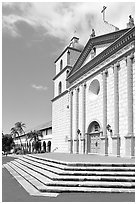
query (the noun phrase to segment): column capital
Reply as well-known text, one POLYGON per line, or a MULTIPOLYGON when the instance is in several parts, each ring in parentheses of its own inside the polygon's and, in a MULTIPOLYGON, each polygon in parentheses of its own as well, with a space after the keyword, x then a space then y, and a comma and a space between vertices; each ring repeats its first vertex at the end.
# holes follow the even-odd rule
POLYGON ((127 56, 125 56, 124 59, 126 63, 127 66, 127 56))
POLYGON ((87 84, 86 86, 86 82, 83 82, 81 85, 81 87, 85 88, 84 87, 86 88, 87 84))
POLYGON ((75 93, 78 93, 79 91, 79 86, 77 87, 75 87, 74 91, 75 89, 75 93))
POLYGON ((133 60, 134 59, 134 55, 133 51, 130 55, 130 59, 133 60))
POLYGON ((106 69, 102 72, 107 75, 108 73, 108 69, 106 69))
POLYGON ((82 85, 85 87, 87 86, 86 81, 84 81, 82 85))
POLYGON ((107 76, 108 72, 108 69, 106 69, 101 72, 102 76, 107 76))
POLYGON ((115 65, 116 67, 120 67, 120 62, 118 60, 115 65))
POLYGON ((70 90, 69 93, 73 95, 73 90, 70 90))

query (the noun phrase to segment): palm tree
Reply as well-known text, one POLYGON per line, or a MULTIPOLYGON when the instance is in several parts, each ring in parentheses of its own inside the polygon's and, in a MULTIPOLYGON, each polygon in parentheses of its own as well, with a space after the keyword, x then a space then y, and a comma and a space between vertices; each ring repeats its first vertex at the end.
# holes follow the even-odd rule
POLYGON ((24 135, 25 133, 25 132, 23 128, 27 128, 26 127, 25 123, 20 122, 16 122, 15 125, 16 128, 20 135, 23 133, 24 135))
POLYGON ((23 148, 23 153, 24 151, 24 146, 23 145, 20 137, 22 134, 23 132, 25 135, 25 132, 23 128, 25 128, 25 124, 21 122, 16 122, 14 127, 12 128, 11 129, 11 133, 14 137, 14 140, 16 136, 18 136, 20 140, 20 143, 23 148))
POLYGON ((43 136, 41 131, 37 130, 38 131, 35 130, 33 131, 32 131, 27 134, 27 138, 31 140, 29 142, 32 140, 34 140, 34 143, 33 143, 35 147, 35 144, 39 142, 39 136, 42 137, 43 136))
MULTIPOLYGON (((12 127, 11 130, 11 134, 13 137, 15 142, 15 138, 20 136, 19 135, 19 134, 15 127, 12 127)), ((14 153, 15 151, 15 146, 14 148, 14 153)), ((21 139, 20 142, 21 144, 21 139)))
MULTIPOLYGON (((25 134, 24 128, 26 128, 26 127, 25 123, 20 122, 16 122, 15 125, 15 127, 20 136, 23 134, 25 134)), ((24 149, 24 147, 21 141, 21 139, 19 136, 21 144, 21 145, 23 148, 23 152, 25 152, 24 149)))

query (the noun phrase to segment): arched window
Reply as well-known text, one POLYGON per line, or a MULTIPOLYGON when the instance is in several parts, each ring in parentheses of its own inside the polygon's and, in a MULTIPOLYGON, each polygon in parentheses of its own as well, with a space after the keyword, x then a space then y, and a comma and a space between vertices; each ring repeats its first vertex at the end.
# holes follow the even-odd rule
POLYGON ((43 149, 46 153, 46 142, 44 140, 43 145, 43 149))
POLYGON ((93 48, 95 55, 96 53, 96 47, 93 48))
POLYGON ((66 78, 68 76, 69 72, 69 70, 67 70, 66 73, 66 78))
POLYGON ((63 60, 61 58, 60 65, 60 72, 62 70, 63 66, 63 60))
POLYGON ((62 84, 63 83, 59 82, 58 91, 59 94, 63 93, 62 92, 62 84))
POLYGON ((67 56, 67 63, 69 66, 70 62, 70 51, 68 49, 67 56))
POLYGON ((48 151, 49 152, 51 152, 51 141, 48 141, 47 145, 48 151))

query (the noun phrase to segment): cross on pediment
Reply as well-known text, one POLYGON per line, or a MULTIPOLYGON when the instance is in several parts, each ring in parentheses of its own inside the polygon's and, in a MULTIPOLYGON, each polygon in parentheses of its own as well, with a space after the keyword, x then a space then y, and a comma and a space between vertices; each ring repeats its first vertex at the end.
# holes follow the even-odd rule
POLYGON ((107 7, 105 6, 103 6, 103 10, 100 12, 103 13, 103 21, 105 21, 105 11, 107 7))

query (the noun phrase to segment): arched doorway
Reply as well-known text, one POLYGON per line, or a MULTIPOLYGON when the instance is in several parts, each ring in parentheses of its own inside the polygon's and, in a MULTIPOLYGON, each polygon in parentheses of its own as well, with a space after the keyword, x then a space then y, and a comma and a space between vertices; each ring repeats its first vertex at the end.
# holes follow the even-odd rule
POLYGON ((48 152, 51 152, 51 141, 48 141, 47 145, 48 149, 48 152))
POLYGON ((87 147, 88 153, 99 153, 100 147, 100 126, 98 122, 96 121, 94 121, 90 123, 88 129, 88 134, 87 143, 87 147))
POLYGON ((43 145, 43 149, 45 153, 46 151, 46 142, 44 140, 43 145))

